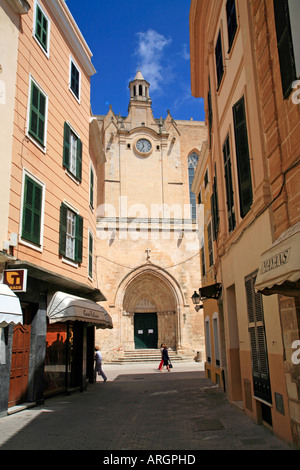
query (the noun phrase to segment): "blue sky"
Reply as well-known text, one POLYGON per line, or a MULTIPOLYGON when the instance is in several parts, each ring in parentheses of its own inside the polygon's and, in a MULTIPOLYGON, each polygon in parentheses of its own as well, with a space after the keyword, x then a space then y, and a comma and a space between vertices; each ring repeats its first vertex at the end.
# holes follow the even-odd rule
POLYGON ((141 70, 145 78, 150 84, 150 93, 154 118, 166 117, 168 109, 174 119, 185 119, 204 120, 203 100, 192 97, 191 93, 189 47, 189 18, 190 0, 89 0, 85 3, 81 0, 67 0, 67 4, 72 14, 87 42, 93 54, 92 62, 98 73, 91 79, 92 90, 91 97, 93 114, 107 114, 110 104, 116 114, 127 115, 129 99, 129 81, 133 79, 137 70, 141 70))

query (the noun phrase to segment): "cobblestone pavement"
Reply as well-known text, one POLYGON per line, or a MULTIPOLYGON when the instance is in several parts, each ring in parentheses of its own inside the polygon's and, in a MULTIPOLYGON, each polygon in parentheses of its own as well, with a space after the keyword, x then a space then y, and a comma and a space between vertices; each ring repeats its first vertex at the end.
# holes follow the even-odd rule
POLYGON ((46 400, 43 406, 35 407, 0 419, 0 450, 91 450, 106 451, 105 456, 114 451, 184 451, 213 450, 290 450, 290 448, 276 437, 265 427, 254 423, 237 408, 229 403, 221 389, 205 378, 202 363, 174 364, 173 371, 161 373, 157 369, 157 364, 147 364, 131 366, 104 365, 104 370, 109 379, 106 383, 99 377, 97 383, 89 385, 84 393, 77 392, 70 395, 62 395, 46 400))

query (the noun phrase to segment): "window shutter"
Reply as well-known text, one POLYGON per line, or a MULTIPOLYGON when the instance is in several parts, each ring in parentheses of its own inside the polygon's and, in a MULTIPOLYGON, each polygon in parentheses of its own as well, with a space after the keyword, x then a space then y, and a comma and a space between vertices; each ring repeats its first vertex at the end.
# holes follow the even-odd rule
POLYGON ((88 267, 89 273, 89 275, 92 279, 93 275, 93 237, 91 233, 89 233, 89 269, 88 267))
POLYGON ((81 183, 82 177, 82 143, 80 139, 78 139, 77 144, 77 152, 76 171, 76 177, 81 183))
POLYGON ((48 39, 47 41, 48 35, 48 21, 47 19, 40 8, 38 4, 37 7, 36 24, 35 35, 38 40, 43 47, 46 52, 47 52, 47 47, 48 39))
POLYGON ((284 99, 288 97, 292 89, 292 82, 297 79, 296 72, 295 60, 292 37, 290 21, 288 1, 286 0, 274 0, 274 9, 278 51, 282 85, 283 95, 284 99))
POLYGON ((219 225, 219 211, 218 200, 217 183, 216 170, 216 166, 215 168, 215 176, 213 182, 213 186, 211 200, 212 221, 213 227, 213 239, 216 240, 218 235, 219 225))
POLYGON ((224 160, 225 180, 226 191, 227 203, 227 214, 228 218, 229 232, 235 229, 235 222, 234 201, 234 197, 232 179, 231 163, 230 150, 229 135, 228 135, 223 146, 223 156, 224 160))
POLYGON ((227 20, 228 37, 229 49, 228 53, 229 52, 231 48, 237 28, 237 24, 236 9, 235 0, 227 0, 226 6, 227 20))
POLYGON ((62 203, 61 205, 60 212, 60 225, 59 246, 59 254, 63 256, 67 255, 66 254, 66 243, 67 223, 67 211, 68 209, 66 205, 62 203))
POLYGON ((267 344, 265 334, 264 319, 262 299, 261 294, 255 292, 254 287, 256 279, 256 273, 249 275, 245 280, 245 283, 249 328, 252 365, 252 370, 254 391, 254 395, 265 400, 270 403, 272 402, 270 383, 268 361, 267 344))
POLYGON ((76 231, 75 250, 75 259, 78 263, 82 263, 83 242, 83 217, 82 217, 78 215, 76 217, 76 231))
POLYGON ((94 206, 94 172, 92 166, 90 169, 90 204, 93 209, 94 206))
POLYGON ((31 85, 31 96, 30 111, 29 132, 38 142, 44 146, 45 128, 46 104, 46 98, 32 80, 31 85))
POLYGON ((69 170, 70 164, 70 127, 66 121, 64 124, 64 135, 63 154, 63 166, 69 170))
POLYGON ((250 209, 253 201, 252 184, 248 140, 246 117, 245 111, 244 96, 233 106, 233 112, 235 132, 236 153, 237 161, 239 188, 240 210, 241 217, 244 218, 250 209))
POLYGON ((216 66, 217 76, 217 80, 218 88, 219 88, 223 75, 224 71, 223 62, 222 45, 221 36, 221 32, 220 30, 218 37, 215 49, 216 66))
POLYGON ((43 190, 42 187, 26 176, 25 180, 24 197, 23 215, 22 228, 22 238, 23 238, 35 244, 40 245, 41 222, 42 204, 42 194, 43 190))
POLYGON ((207 100, 208 102, 208 115, 209 133, 209 137, 210 149, 211 147, 211 136, 213 117, 212 106, 211 93, 211 89, 210 76, 209 79, 209 88, 207 100))

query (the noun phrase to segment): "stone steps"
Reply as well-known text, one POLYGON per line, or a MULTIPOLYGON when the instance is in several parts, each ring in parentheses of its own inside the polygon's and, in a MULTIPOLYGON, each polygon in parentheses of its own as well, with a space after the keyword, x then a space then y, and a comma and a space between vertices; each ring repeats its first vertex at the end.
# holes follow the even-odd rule
MULTIPOLYGON (((161 353, 159 349, 137 349, 139 350, 124 351, 124 356, 109 361, 110 364, 121 364, 140 363, 157 362, 158 364, 161 359, 161 353)), ((169 350, 169 355, 171 362, 185 362, 193 360, 193 359, 179 355, 176 351, 169 350)))

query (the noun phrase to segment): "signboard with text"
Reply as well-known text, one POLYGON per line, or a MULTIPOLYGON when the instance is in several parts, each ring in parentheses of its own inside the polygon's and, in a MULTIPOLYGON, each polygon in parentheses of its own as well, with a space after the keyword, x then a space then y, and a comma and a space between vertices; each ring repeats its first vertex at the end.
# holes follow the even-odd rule
POLYGON ((3 283, 9 286, 12 291, 17 292, 26 292, 27 286, 27 269, 24 269, 20 270, 4 270, 4 276, 3 283))

